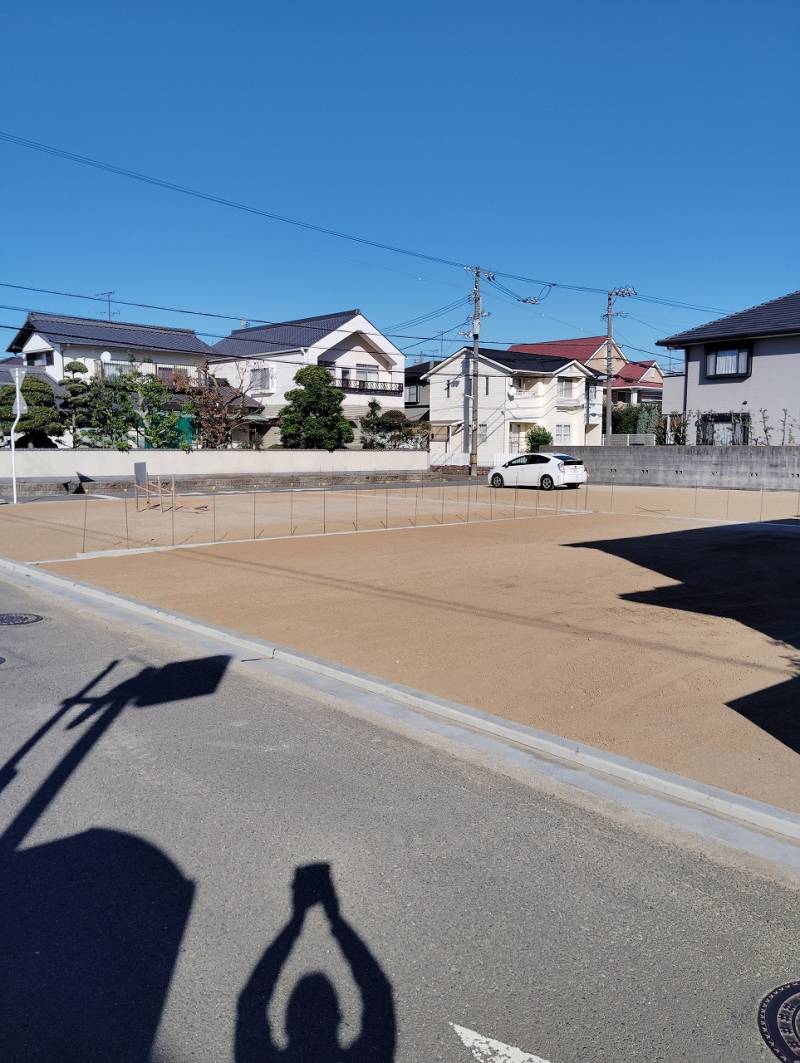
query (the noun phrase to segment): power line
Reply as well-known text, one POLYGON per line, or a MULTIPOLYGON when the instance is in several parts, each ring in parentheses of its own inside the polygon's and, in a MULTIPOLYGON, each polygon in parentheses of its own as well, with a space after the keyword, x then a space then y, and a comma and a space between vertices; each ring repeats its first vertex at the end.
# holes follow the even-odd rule
POLYGON ((280 214, 213 194, 85 156, 29 139, 20 137, 0 130, 0 139, 13 144, 144 183, 160 187, 186 195, 286 224, 367 246, 456 268, 466 268, 466 264, 453 260, 385 243, 280 214))
MULTIPOLYGON (((62 149, 0 130, 0 139, 8 143, 127 178, 278 222, 370 247, 451 267, 468 270, 472 268, 468 263, 390 244, 287 216, 173 182, 62 149)), ((557 288, 580 293, 605 295, 608 289, 533 278, 492 269, 494 276, 541 286, 544 290, 557 288)), ((637 298, 647 301, 702 313, 726 314, 730 311, 638 293, 637 298)))
MULTIPOLYGON (((203 353, 174 350, 165 350, 163 346, 141 342, 131 345, 137 349, 156 351, 168 357, 172 355, 190 355, 194 354, 198 357, 203 357, 203 353)), ((107 337, 90 336, 60 332, 61 336, 66 338, 70 342, 75 341, 76 344, 81 344, 102 346, 107 341, 107 337)), ((212 356, 209 365, 215 367, 220 371, 225 371, 221 361, 237 361, 236 356, 212 356)), ((500 355, 507 354, 507 347, 498 347, 495 351, 492 347, 481 345, 481 356, 488 357, 493 353, 500 355)), ((509 374, 490 370, 481 369, 480 377, 507 378, 509 374)), ((295 365, 299 367, 307 367, 316 363, 303 362, 293 359, 281 358, 281 365, 295 365)), ((6 323, 0 323, 0 330, 19 332, 19 326, 6 323)), ((442 374, 444 378, 463 379, 464 374, 460 372, 442 374)), ((404 376, 404 370, 383 370, 391 376, 404 376)), ((511 345, 519 343, 524 341, 516 341, 504 340, 493 342, 511 345)), ((512 375, 525 372, 525 369, 509 370, 512 375)), ((453 328, 469 323, 471 319, 467 319, 453 328)), ((576 360, 564 358, 565 363, 576 360)), ((465 352, 468 348, 468 344, 463 344, 465 352)), ((265 353, 264 358, 269 359, 270 355, 265 353)), ((0 358, 0 369, 4 361, 0 358)), ((0 309, 10 309, 1 305, 0 309)), ((592 374, 596 371, 589 369, 592 374)), ((439 340, 438 336, 432 338, 439 340)))

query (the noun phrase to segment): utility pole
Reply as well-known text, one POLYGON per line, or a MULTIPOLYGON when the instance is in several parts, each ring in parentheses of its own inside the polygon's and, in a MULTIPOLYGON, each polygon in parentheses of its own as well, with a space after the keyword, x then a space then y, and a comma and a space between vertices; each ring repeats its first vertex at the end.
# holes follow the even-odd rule
POLYGON ((472 294, 473 309, 472 318, 472 351, 470 371, 471 387, 471 435, 470 458, 470 477, 476 477, 478 472, 478 445, 479 423, 478 393, 479 389, 479 341, 482 310, 480 290, 481 271, 480 267, 472 267, 474 278, 472 294))
POLYGON ((605 443, 609 446, 612 433, 612 392, 610 384, 613 373, 612 347, 613 343, 613 318, 615 314, 613 309, 614 299, 618 297, 631 297, 637 294, 634 288, 630 287, 610 289, 607 294, 607 303, 606 376, 605 433, 605 443))

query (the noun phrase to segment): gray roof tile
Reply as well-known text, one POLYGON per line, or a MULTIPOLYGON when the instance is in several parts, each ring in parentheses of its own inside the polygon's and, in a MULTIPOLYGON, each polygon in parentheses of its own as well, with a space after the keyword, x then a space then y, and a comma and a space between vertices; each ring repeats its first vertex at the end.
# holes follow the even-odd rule
POLYGON ((697 343, 719 340, 753 338, 763 336, 800 333, 800 292, 793 293, 774 299, 683 332, 656 341, 657 345, 667 347, 684 347, 697 343))
POLYGON ((212 348, 202 341, 192 330, 132 323, 31 312, 23 326, 7 349, 12 352, 19 352, 33 333, 41 335, 54 344, 81 344, 106 348, 138 349, 203 355, 208 356, 213 354, 212 348))
POLYGON ((274 352, 309 347, 360 313, 359 308, 345 311, 289 321, 234 330, 229 336, 214 345, 213 351, 218 356, 242 358, 250 356, 257 357, 274 352))

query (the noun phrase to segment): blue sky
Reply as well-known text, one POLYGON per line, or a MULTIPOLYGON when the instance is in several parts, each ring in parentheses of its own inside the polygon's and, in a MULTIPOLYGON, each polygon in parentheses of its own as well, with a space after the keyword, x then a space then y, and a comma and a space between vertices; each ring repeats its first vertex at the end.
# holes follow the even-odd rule
MULTIPOLYGON (((731 311, 800 288, 797 265, 800 153, 797 127, 799 6, 794 0, 633 3, 441 0, 398 4, 352 3, 95 3, 15 0, 4 7, 0 126, 7 131, 316 223, 507 272, 598 287, 632 284, 641 292, 731 311)), ((461 271, 367 248, 260 219, 0 142, 0 280, 87 293, 114 288, 120 298, 276 320, 358 306, 383 329, 467 295, 470 278, 461 271)), ((485 342, 532 341, 603 332, 604 297, 555 290, 536 308, 488 294, 485 342)), ((622 341, 651 351, 655 338, 713 317, 629 299, 617 328, 622 341)), ((0 303, 92 315, 94 304, 0 288, 0 303)), ((122 308, 121 319, 187 324, 212 333, 227 331, 221 322, 122 308)), ((466 306, 431 324, 399 331, 426 337, 466 317, 466 306)), ((1 310, 0 323, 21 323, 20 312, 1 310)), ((408 353, 438 351, 438 343, 422 342, 408 353)), ((538 291, 519 283, 510 285, 525 295, 538 291)))

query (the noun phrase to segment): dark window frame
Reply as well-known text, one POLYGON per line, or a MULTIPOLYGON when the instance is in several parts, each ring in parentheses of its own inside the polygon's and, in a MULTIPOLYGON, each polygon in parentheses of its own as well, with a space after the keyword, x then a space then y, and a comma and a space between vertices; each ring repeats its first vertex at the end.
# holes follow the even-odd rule
POLYGON ((704 379, 712 381, 720 380, 725 381, 748 379, 752 373, 753 350, 752 343, 746 342, 729 342, 725 343, 706 344, 704 348, 703 359, 703 373, 704 379), (745 372, 738 371, 734 373, 716 373, 716 357, 718 353, 737 350, 737 362, 741 352, 746 351, 747 368, 745 372), (714 372, 709 372, 709 362, 712 355, 714 356, 714 372))

